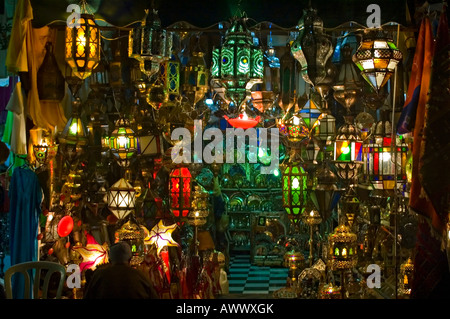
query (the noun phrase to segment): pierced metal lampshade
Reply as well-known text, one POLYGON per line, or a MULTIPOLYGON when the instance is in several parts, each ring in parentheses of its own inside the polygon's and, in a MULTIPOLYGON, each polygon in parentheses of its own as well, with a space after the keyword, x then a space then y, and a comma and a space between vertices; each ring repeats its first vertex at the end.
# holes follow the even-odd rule
POLYGON ((333 233, 329 235, 329 252, 331 267, 334 270, 343 270, 352 268, 356 266, 357 262, 357 238, 356 234, 352 233, 349 226, 342 224, 335 228, 333 233))
POLYGON ((387 83, 391 76, 395 71, 397 65, 403 58, 402 52, 398 50, 393 41, 382 29, 366 29, 364 33, 362 42, 353 57, 354 62, 361 72, 362 77, 374 88, 374 90, 378 93, 383 86, 387 83))

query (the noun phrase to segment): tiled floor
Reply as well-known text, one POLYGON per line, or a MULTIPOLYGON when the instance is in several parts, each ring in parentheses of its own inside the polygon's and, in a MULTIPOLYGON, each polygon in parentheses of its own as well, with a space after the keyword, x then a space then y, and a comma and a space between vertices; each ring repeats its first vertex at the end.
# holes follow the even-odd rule
POLYGON ((229 294, 269 294, 281 288, 286 286, 286 281, 288 274, 288 268, 263 267, 251 265, 250 259, 250 255, 236 255, 230 257, 230 265, 228 278, 229 284, 229 294))

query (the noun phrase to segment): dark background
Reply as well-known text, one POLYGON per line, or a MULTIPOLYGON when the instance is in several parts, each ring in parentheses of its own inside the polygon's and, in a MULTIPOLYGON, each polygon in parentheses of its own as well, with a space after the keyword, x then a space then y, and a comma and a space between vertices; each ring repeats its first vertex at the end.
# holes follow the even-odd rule
MULTIPOLYGON (((143 18, 145 8, 153 7, 157 9, 163 26, 166 27, 176 22, 185 21, 197 27, 203 28, 211 26, 222 21, 228 21, 237 11, 238 7, 250 18, 256 22, 268 21, 285 28, 295 27, 303 13, 303 9, 308 7, 309 0, 198 0, 148 0, 144 1, 136 0, 87 0, 88 4, 94 8, 96 18, 101 18, 116 26, 124 26, 143 18)), ((311 0, 312 7, 318 10, 318 14, 324 22, 324 26, 328 28, 334 27, 349 21, 354 21, 364 25, 370 13, 366 13, 366 9, 369 4, 378 4, 381 9, 381 19, 383 24, 390 21, 405 24, 405 15, 406 1, 413 12, 416 5, 420 5, 424 1, 414 0, 339 0, 335 1, 311 0)), ((68 4, 79 2, 71 0, 31 0, 34 13, 33 26, 42 26, 56 20, 66 20, 69 15, 66 11, 68 4)), ((431 0, 430 3, 439 2, 431 0)))

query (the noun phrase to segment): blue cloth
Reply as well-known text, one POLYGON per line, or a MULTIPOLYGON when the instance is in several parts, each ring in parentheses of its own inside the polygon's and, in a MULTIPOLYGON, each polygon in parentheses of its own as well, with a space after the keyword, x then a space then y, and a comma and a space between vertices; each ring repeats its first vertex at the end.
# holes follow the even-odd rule
MULTIPOLYGON (((39 223, 39 218, 41 211, 41 205, 43 197, 42 189, 36 174, 30 168, 23 166, 15 169, 11 179, 9 191, 10 205, 10 245, 11 265, 13 265, 25 262, 38 260, 38 242, 37 238, 39 223)), ((22 274, 12 277, 13 298, 22 300, 24 291, 24 282, 22 274)))

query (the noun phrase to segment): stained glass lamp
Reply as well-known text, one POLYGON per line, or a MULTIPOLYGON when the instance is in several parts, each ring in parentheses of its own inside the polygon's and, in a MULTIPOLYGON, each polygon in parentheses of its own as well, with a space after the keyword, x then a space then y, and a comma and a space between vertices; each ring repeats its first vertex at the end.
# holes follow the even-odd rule
POLYGON ((288 215, 289 219, 295 223, 299 222, 305 209, 307 198, 307 177, 308 175, 299 163, 290 162, 281 165, 282 175, 282 189, 283 205, 288 215))
POLYGON ((137 152, 137 139, 134 132, 131 128, 130 121, 124 118, 120 118, 120 119, 116 121, 115 126, 116 127, 109 138, 110 149, 115 158, 120 166, 124 167, 128 167, 132 159, 137 152))
POLYGON ((170 198, 169 196, 170 209, 173 215, 178 222, 183 222, 187 217, 191 209, 191 198, 192 180, 192 176, 188 168, 184 166, 180 166, 182 167, 177 167, 172 170, 169 177, 169 190, 170 198))
POLYGON ((212 80, 220 83, 226 89, 225 94, 239 109, 242 104, 250 94, 250 90, 255 83, 262 83, 263 75, 263 52, 261 48, 254 44, 253 37, 246 24, 247 17, 233 17, 231 27, 227 30, 224 41, 222 46, 213 50, 212 55, 212 61, 211 74, 212 80))
POLYGON ((194 51, 192 55, 186 65, 183 69, 181 75, 181 85, 183 93, 194 105, 203 98, 209 89, 209 70, 206 66, 204 56, 204 52, 200 51, 194 51))
POLYGON ((80 17, 77 21, 73 20, 72 23, 79 23, 79 26, 67 26, 65 34, 65 60, 72 69, 74 74, 80 79, 83 80, 90 76, 100 60, 100 53, 101 47, 100 38, 100 31, 94 19, 94 15, 86 13, 81 13, 80 17))
POLYGON ((335 228, 333 233, 329 235, 329 255, 331 259, 330 262, 332 270, 344 270, 349 269, 357 265, 357 238, 356 234, 352 233, 348 225, 342 224, 335 228))
POLYGON ((371 86, 378 93, 382 87, 386 84, 395 71, 397 64, 401 61, 403 56, 401 51, 398 50, 392 39, 390 39, 386 32, 380 29, 366 29, 364 32, 363 38, 359 47, 353 57, 353 61, 359 69, 363 77, 371 86))

